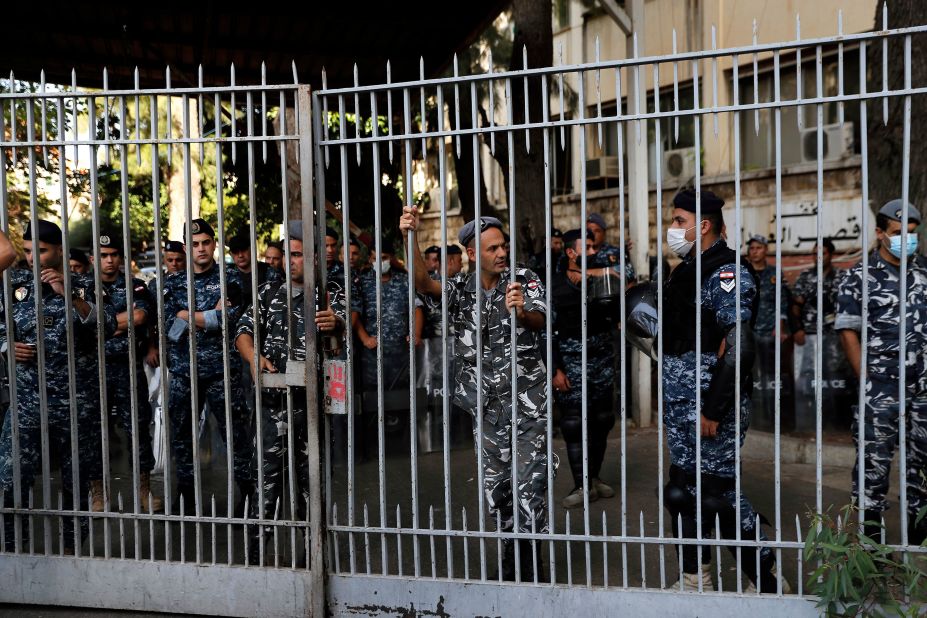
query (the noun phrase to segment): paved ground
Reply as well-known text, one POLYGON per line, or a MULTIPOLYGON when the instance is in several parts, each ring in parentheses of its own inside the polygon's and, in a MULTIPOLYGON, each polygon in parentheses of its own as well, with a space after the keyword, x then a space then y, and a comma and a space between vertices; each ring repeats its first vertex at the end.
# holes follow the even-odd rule
MULTIPOLYGON (((564 511, 558 501, 572 489, 563 442, 557 438, 553 444, 562 464, 554 484, 556 532, 572 531, 601 535, 604 524, 609 535, 622 532, 622 515, 629 534, 657 534, 661 509, 657 502, 658 434, 655 429, 627 430, 623 447, 618 427, 612 432, 602 478, 618 492, 615 498, 591 503, 587 521, 582 510, 564 511), (624 482, 620 465, 622 449, 625 454, 624 482)), ((628 545, 574 542, 558 542, 555 548, 557 582, 600 585, 660 586, 661 577, 661 552, 655 545, 628 545)), ((387 537, 359 534, 341 534, 329 545, 336 570, 351 571, 351 544, 354 548, 353 567, 360 572, 380 572, 384 547, 389 573, 413 574, 416 570, 416 549, 411 535, 404 535, 398 545, 394 534, 387 537)), ((408 429, 387 435, 383 492, 387 525, 395 526, 398 508, 403 527, 412 525, 412 495, 408 429)), ((479 528, 475 458, 465 430, 454 433, 455 448, 447 456, 452 525, 460 530, 465 509, 469 530, 479 528)), ((807 514, 816 503, 816 465, 806 463, 782 464, 779 475, 782 539, 797 540, 796 517, 806 532, 807 514)), ((416 465, 419 527, 427 528, 433 515, 435 529, 445 526, 444 452, 420 452, 416 465)), ((776 475, 771 459, 751 459, 753 443, 749 437, 744 449, 743 490, 756 507, 774 523, 776 475)), ((365 506, 370 525, 380 524, 380 479, 375 447, 367 460, 356 462, 353 482, 355 523, 363 523, 365 506)), ((448 548, 444 538, 420 536, 417 551, 418 571, 424 576, 446 576, 448 569, 448 548)), ((822 504, 843 505, 849 500, 850 470, 844 466, 822 466, 822 504)), ((474 540, 454 539, 451 543, 451 564, 455 576, 480 577, 480 543, 474 540)), ((348 521, 347 468, 342 461, 331 470, 330 499, 337 509, 339 524, 348 521)), ((67 609, 0 606, 0 616, 106 616, 114 613, 67 609)), ((225 481, 224 454, 219 450, 213 466, 206 469, 206 494, 217 493, 217 514, 225 513, 225 481)), ((224 560, 227 535, 224 526, 202 526, 200 531, 205 560, 211 560, 211 550, 214 546, 219 560, 224 560)), ((114 526, 110 532, 111 555, 133 555, 135 532, 131 525, 120 531, 114 526)), ((795 585, 798 579, 799 554, 794 550, 782 553, 783 574, 795 585)), ((129 491, 124 452, 113 463, 116 490, 129 491)), ((675 551, 668 546, 663 552, 663 576, 668 583, 676 580, 675 551)), ((721 552, 722 579, 727 590, 734 586, 734 564, 727 552, 721 552)), ((183 531, 186 559, 194 559, 195 526, 187 525, 183 531)), ((488 576, 496 571, 497 545, 488 541, 484 548, 488 576)), ((139 526, 141 557, 148 558, 152 539, 146 526, 139 526)), ((154 526, 154 545, 157 558, 164 557, 164 525, 154 526)), ((172 525, 172 554, 179 556, 181 529, 172 525)), ((94 554, 102 555, 105 542, 98 526, 94 536, 94 554)), ((289 563, 288 541, 281 538, 281 557, 289 563)), ((241 561, 240 542, 236 542, 235 561, 241 561)), ((235 526, 235 539, 240 539, 241 526, 235 526)), ((493 529, 494 523, 486 521, 486 530, 493 529)), ((893 535, 897 533, 897 523, 892 523, 893 535)))

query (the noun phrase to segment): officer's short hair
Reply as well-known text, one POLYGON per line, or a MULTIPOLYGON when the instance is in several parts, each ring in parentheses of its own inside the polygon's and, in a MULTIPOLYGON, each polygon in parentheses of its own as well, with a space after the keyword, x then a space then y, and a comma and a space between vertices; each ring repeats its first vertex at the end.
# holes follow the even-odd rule
POLYGON ((720 234, 724 227, 724 221, 722 213, 720 211, 712 213, 703 213, 702 216, 703 220, 709 221, 711 225, 711 231, 717 234, 720 234))
POLYGON ((830 238, 826 237, 822 240, 822 246, 828 250, 832 255, 836 252, 836 248, 833 242, 830 238))

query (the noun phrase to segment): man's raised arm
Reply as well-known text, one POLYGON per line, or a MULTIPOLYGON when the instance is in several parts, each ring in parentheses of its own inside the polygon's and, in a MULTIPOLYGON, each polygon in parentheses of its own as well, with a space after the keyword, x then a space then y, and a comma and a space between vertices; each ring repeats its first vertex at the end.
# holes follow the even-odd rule
POLYGON ((407 232, 412 232, 412 255, 415 279, 414 284, 417 291, 434 296, 440 296, 442 288, 440 281, 435 281, 428 276, 427 268, 414 234, 419 222, 418 209, 414 206, 404 206, 399 226, 404 237, 407 232))

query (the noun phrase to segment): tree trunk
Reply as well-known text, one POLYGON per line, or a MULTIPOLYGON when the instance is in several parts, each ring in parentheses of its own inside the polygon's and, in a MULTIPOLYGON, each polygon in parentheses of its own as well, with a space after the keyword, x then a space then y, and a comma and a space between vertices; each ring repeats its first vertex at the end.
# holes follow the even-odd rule
MULTIPOLYGON (((883 104, 881 99, 874 99, 867 104, 868 120, 869 201, 876 210, 889 200, 902 197, 904 107, 905 97, 897 96, 888 98, 888 123, 883 123, 883 104)), ((927 96, 911 96, 911 114, 909 160, 909 202, 925 213, 924 203, 927 198, 927 150, 917 145, 927 143, 927 96)), ((888 0, 889 28, 899 28, 927 23, 927 4, 919 0, 888 0)), ((888 88, 892 90, 904 88, 904 37, 891 38, 888 47, 888 88)), ((914 87, 927 82, 927 64, 920 60, 927 57, 927 38, 915 35, 911 37, 911 82, 914 87)), ((882 42, 869 42, 868 65, 870 73, 869 92, 882 90, 882 42)), ((882 2, 877 3, 874 30, 882 30, 882 2)))
MULTIPOLYGON (((167 177, 169 213, 168 239, 184 240, 184 224, 187 220, 186 209, 186 188, 184 184, 184 172, 183 147, 175 144, 172 149, 172 158, 167 177)), ((201 192, 200 181, 200 170, 198 158, 198 148, 190 147, 190 190, 192 197, 192 218, 199 218, 201 192)), ((170 102, 170 120, 173 126, 173 136, 183 135, 183 104, 179 98, 174 97, 170 102)), ((189 97, 190 138, 199 138, 199 123, 194 121, 198 117, 196 97, 189 97)))
MULTIPOLYGON (((473 167, 475 157, 479 158, 481 139, 477 138, 477 148, 474 154, 473 137, 469 136, 454 137, 450 146, 452 151, 462 216, 465 221, 471 221, 475 215, 475 201, 478 195, 482 215, 492 215, 495 211, 489 207, 487 193, 481 169, 478 184, 474 183, 473 167), (457 145, 458 138, 460 142, 459 156, 457 145)), ((460 108, 459 113, 460 124, 458 129, 465 130, 473 128, 472 114, 473 104, 469 84, 464 84, 459 89, 460 108)), ((451 128, 457 129, 457 112, 453 88, 448 88, 445 92, 445 98, 448 102, 450 123, 451 128)), ((472 49, 468 49, 459 56, 459 67, 468 67, 472 64, 469 55, 473 53, 472 49)))
MULTIPOLYGON (((511 159, 514 169, 514 196, 510 194, 512 185, 509 168, 508 135, 497 135, 495 157, 501 166, 506 183, 506 192, 510 201, 514 199, 517 226, 511 221, 511 234, 517 235, 516 249, 519 260, 523 261, 541 249, 545 241, 545 174, 549 172, 544 166, 543 131, 536 129, 529 132, 530 143, 526 143, 524 130, 513 134, 511 159)), ((553 48, 551 19, 552 7, 550 0, 514 0, 512 4, 512 16, 514 28, 511 69, 551 67, 553 60, 553 48), (527 49, 527 67, 524 66, 524 53, 527 49)), ((538 122, 542 120, 543 103, 541 78, 529 78, 528 83, 528 122, 538 122)), ((516 79, 511 83, 512 99, 512 117, 515 124, 526 123, 524 79, 516 79)))

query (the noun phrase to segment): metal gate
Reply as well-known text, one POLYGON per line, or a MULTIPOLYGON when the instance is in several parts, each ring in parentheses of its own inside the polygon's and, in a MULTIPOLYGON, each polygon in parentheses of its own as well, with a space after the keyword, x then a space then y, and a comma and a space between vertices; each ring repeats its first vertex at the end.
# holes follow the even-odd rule
MULTIPOLYGON (((703 526, 701 474, 695 474, 696 534, 676 537, 663 505, 671 455, 665 431, 667 373, 662 339, 654 351, 656 429, 630 429, 632 380, 649 410, 649 360, 629 346, 627 328, 615 327, 614 439, 604 445, 608 465, 593 473, 589 443, 598 437, 589 396, 580 396, 580 502, 576 511, 559 508, 569 457, 555 432, 555 308, 551 287, 515 279, 523 224, 540 205, 520 200, 515 148, 542 158, 543 224, 533 233, 549 247, 556 216, 574 223, 584 247, 592 200, 606 200, 618 247, 627 247, 629 216, 647 216, 645 247, 619 251, 606 267, 577 257, 582 290, 578 339, 590 340, 587 277, 594 268, 612 269, 619 282, 654 279, 663 321, 664 241, 670 199, 682 183, 667 182, 657 164, 651 190, 634 181, 649 142, 678 144, 680 131, 690 132, 696 217, 702 219, 704 140, 729 141, 734 173, 720 181, 733 212, 727 241, 738 250, 744 243, 745 180, 745 131, 768 132, 762 146, 771 166, 776 314, 782 316, 784 213, 783 115, 792 113, 811 149, 803 170, 814 177, 815 205, 826 199, 825 114, 858 122, 860 194, 840 216, 858 218, 856 246, 866 269, 874 217, 868 200, 868 110, 904 100, 900 199, 909 199, 910 102, 925 86, 911 83, 911 40, 927 31, 918 27, 786 42, 512 71, 452 76, 399 83, 384 84, 315 90, 299 85, 237 85, 191 87, 127 88, 92 90, 15 80, 0 95, 0 152, 7 170, 0 185, 0 225, 19 243, 26 223, 41 236, 40 218, 61 222, 60 258, 75 248, 74 210, 85 211, 94 263, 102 266, 114 247, 153 247, 153 283, 139 287, 130 271, 63 278, 61 293, 43 286, 42 260, 3 273, 5 356, 10 398, 3 431, 0 569, 0 601, 227 615, 418 614, 429 615, 559 615, 569 611, 702 614, 813 615, 815 598, 806 591, 805 537, 813 524, 782 489, 782 345, 775 342, 768 539, 757 517, 754 537, 721 538, 720 516, 703 526), (522 282, 527 295, 547 312, 533 347, 525 347, 514 313, 499 316, 507 357, 481 362, 484 346, 493 338, 490 310, 465 312, 458 301, 469 282, 477 305, 494 302, 490 290, 438 267, 441 295, 416 295, 417 245, 430 237, 446 260, 463 219, 448 170, 464 148, 473 166, 453 172, 472 187, 495 181, 502 201, 483 203, 478 190, 467 208, 477 220, 493 206, 509 233, 502 281, 522 282), (257 371, 249 391, 247 362, 260 366, 266 332, 252 326, 253 355, 240 353, 241 314, 260 325, 276 310, 291 331, 329 306, 341 310, 341 337, 285 341, 286 372, 257 371), (547 461, 531 479, 521 478, 520 412, 504 401, 522 400, 520 359, 535 353, 542 367, 532 460, 547 461), (267 204, 282 225, 282 293, 271 311, 258 255, 267 204), (715 592, 675 588, 684 547, 711 558, 715 592), (590 196, 587 151, 615 147, 615 188, 590 196), (578 197, 555 197, 553 171, 572 139, 578 143, 578 197), (749 591, 743 561, 765 549, 775 555, 774 590, 749 591), (150 421, 154 430, 152 493, 164 498, 163 514, 139 490, 147 471, 139 436, 150 421), (94 291, 124 286, 126 307, 150 297, 145 320, 119 313, 94 291), (431 211, 416 235, 397 233, 401 205, 427 203, 431 211), (164 240, 184 242, 185 274, 165 274, 164 240), (888 85, 889 42, 903 51, 905 83, 888 85), (603 508, 591 504, 596 473, 616 487, 617 497, 603 508), (201 246, 206 229, 191 224, 200 216, 214 229, 220 258, 213 267, 201 246), (509 414, 507 433, 496 435, 498 455, 473 445, 509 414), (352 252, 351 236, 369 235, 372 273, 352 252), (431 343, 420 343, 416 308, 437 317, 431 343), (144 393, 143 361, 161 368, 160 386, 144 393), (516 499, 505 514, 497 508, 528 481, 543 489, 516 499), (226 264, 224 246, 250 251, 250 264, 226 264), (476 387, 469 409, 464 402, 466 362, 472 362, 476 387), (883 67, 867 66, 868 50, 882 48, 883 67), (243 246, 234 242, 232 227, 248 228, 243 246), (792 97, 781 94, 785 75, 794 76, 792 97), (122 335, 127 341, 124 354, 107 347, 122 335), (183 317, 172 309, 194 305, 199 315, 183 317), (515 582, 502 577, 512 551, 515 582), (825 83, 825 61, 834 64, 834 84, 825 83), (352 212, 370 220, 366 230, 353 224, 352 212), (813 75, 814 89, 803 91, 803 72, 813 75), (532 116, 530 98, 540 96, 541 112, 532 116), (301 282, 290 280, 297 265, 307 274, 301 282), (501 416, 481 413, 500 402, 501 416), (843 76, 851 60, 859 75, 843 76), (499 378, 499 391, 481 387, 499 378)), ((822 351, 816 349, 812 371, 814 514, 826 513, 822 351)), ((824 208, 811 208, 817 259, 817 337, 823 339, 824 208)), ((890 532, 891 547, 907 557, 924 552, 907 541, 907 491, 900 492, 900 539, 890 532)), ((742 521, 742 439, 733 443, 736 521, 742 521)), ((597 376, 583 343, 577 391, 589 393, 597 376)), ((906 414, 900 415, 900 484, 907 475, 906 414)), ((860 425, 857 483, 865 488, 866 441, 860 425)), ((694 414, 695 470, 703 467, 703 437, 694 414)), ((470 266, 481 273, 482 233, 474 234, 470 266)), ((731 419, 740 437, 750 421, 744 402, 731 419)), ((550 283, 558 267, 547 258, 537 273, 550 283)), ((613 311, 622 322, 626 297, 618 293, 613 311)), ((696 408, 703 398, 701 371, 694 379, 696 408)), ((744 280, 734 276, 738 316, 744 280)), ((736 401, 741 403, 741 360, 738 351, 736 401)))

